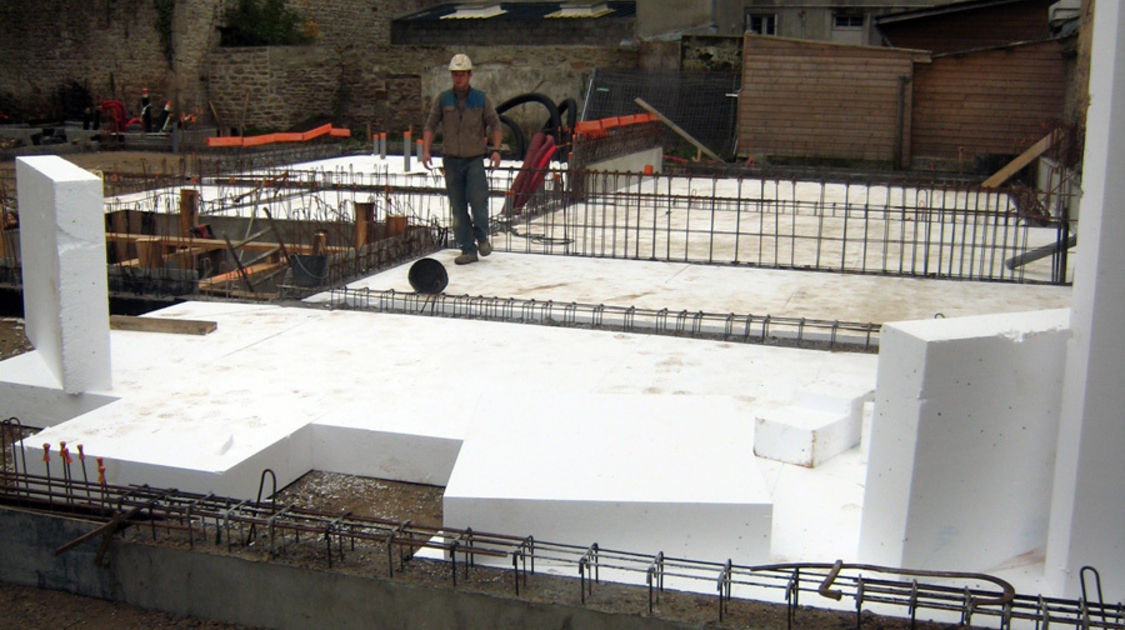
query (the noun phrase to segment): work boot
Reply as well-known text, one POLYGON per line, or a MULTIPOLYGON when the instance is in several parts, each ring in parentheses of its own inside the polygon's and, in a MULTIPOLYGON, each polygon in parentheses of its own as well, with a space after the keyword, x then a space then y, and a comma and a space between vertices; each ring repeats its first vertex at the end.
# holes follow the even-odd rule
POLYGON ((459 265, 463 265, 473 263, 478 261, 477 253, 467 252, 461 254, 454 259, 455 264, 459 265))
POLYGON ((483 239, 478 242, 478 252, 481 257, 486 257, 492 253, 492 247, 488 239, 483 239))

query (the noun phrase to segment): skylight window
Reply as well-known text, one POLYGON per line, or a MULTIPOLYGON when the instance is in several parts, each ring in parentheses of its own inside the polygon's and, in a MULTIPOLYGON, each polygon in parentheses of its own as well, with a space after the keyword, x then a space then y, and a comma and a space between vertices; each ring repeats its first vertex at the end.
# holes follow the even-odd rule
POLYGON ((608 7, 607 3, 601 2, 602 3, 578 4, 563 4, 560 9, 544 16, 547 18, 597 18, 611 13, 614 11, 608 7))
POLYGON ((441 19, 484 19, 496 17, 507 12, 500 4, 492 4, 490 5, 461 5, 452 13, 442 16, 441 19))

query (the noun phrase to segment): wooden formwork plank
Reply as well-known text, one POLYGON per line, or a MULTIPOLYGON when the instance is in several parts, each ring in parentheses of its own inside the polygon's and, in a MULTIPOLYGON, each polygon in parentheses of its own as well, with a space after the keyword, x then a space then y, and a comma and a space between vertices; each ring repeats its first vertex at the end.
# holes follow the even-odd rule
POLYGON ((1026 166, 1045 152, 1057 141, 1057 132, 1052 131, 1038 141, 994 174, 985 180, 981 185, 990 188, 997 187, 1021 169, 1026 166))
MULTIPOLYGON (((206 251, 221 250, 228 249, 225 241, 221 239, 198 238, 183 236, 161 236, 161 242, 165 245, 171 247, 188 247, 199 248, 206 251)), ((278 243, 271 241, 252 241, 237 244, 237 248, 252 251, 264 251, 278 248, 278 243)), ((139 238, 151 237, 151 235, 110 232, 106 234, 107 241, 114 242, 122 241, 129 242, 134 242, 139 238)), ((314 253, 315 244, 305 244, 285 243, 286 250, 295 253, 309 254, 314 253)), ((342 252, 351 248, 339 246, 328 246, 328 252, 342 252)))
MULTIPOLYGON (((201 291, 214 289, 221 287, 226 284, 238 281, 241 277, 241 273, 237 270, 216 275, 199 281, 199 288, 201 291)), ((280 270, 287 265, 287 263, 277 262, 263 262, 245 267, 245 271, 247 276, 252 279, 256 276, 263 275, 280 270)))
POLYGON ((121 315, 110 315, 110 329, 121 330, 182 334, 205 335, 215 331, 217 327, 217 322, 213 321, 158 318, 154 317, 140 317, 121 315))
POLYGON ((635 103, 656 117, 676 133, 693 145, 701 152, 707 155, 718 162, 723 162, 723 160, 703 144, 658 111, 642 99, 638 97, 634 99, 635 103))

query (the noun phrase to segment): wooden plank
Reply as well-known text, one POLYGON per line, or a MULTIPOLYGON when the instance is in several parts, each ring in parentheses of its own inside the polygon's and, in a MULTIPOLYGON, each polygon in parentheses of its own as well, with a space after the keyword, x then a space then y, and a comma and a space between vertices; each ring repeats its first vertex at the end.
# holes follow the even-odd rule
POLYGON ((673 122, 656 110, 641 98, 637 96, 634 100, 636 104, 655 116, 679 135, 689 142, 699 150, 718 162, 723 162, 725 161, 673 122))
MULTIPOLYGON (((170 252, 164 254, 164 263, 176 262, 183 266, 193 261, 195 257, 207 254, 206 250, 199 248, 189 248, 170 252)), ((139 258, 131 258, 133 259, 124 260, 114 264, 121 267, 140 267, 142 262, 139 258)))
POLYGON ((218 323, 214 321, 198 320, 172 319, 150 317, 140 317, 121 315, 110 315, 110 328, 116 330, 122 330, 179 334, 205 335, 215 331, 218 323))
POLYGON ((135 243, 137 250, 137 256, 141 267, 152 269, 158 269, 162 268, 164 263, 163 244, 160 237, 145 236, 136 239, 135 243))
MULTIPOLYGON (((218 286, 237 281, 241 276, 239 271, 235 270, 210 277, 199 281, 199 287, 201 291, 207 289, 212 289, 218 286)), ((264 262, 245 267, 246 275, 252 279, 254 276, 266 274, 280 269, 286 266, 287 263, 273 262, 264 262)))
POLYGON ((356 214, 354 240, 356 250, 360 249, 365 245, 374 240, 374 202, 356 202, 354 205, 356 214))
MULTIPOLYGON (((170 247, 190 247, 201 248, 208 251, 218 250, 227 248, 226 242, 220 239, 212 239, 177 236, 161 236, 161 240, 164 245, 170 247)), ((277 248, 279 243, 267 241, 257 241, 238 244, 238 248, 253 251, 265 251, 277 248)), ((135 241, 140 238, 150 237, 150 235, 113 232, 107 232, 106 237, 107 241, 113 242, 124 241, 135 241)), ((286 244, 286 249, 294 253, 302 253, 309 254, 313 253, 313 245, 286 244)), ((328 252, 343 252, 349 249, 341 246, 329 246, 328 252)))
POLYGON ((982 183, 982 187, 997 187, 1021 169, 1037 158, 1056 142, 1056 135, 1053 130, 982 183))
POLYGON ((199 195, 197 190, 185 188, 180 190, 180 202, 179 206, 180 216, 180 236, 185 237, 190 237, 197 222, 198 203, 199 195))

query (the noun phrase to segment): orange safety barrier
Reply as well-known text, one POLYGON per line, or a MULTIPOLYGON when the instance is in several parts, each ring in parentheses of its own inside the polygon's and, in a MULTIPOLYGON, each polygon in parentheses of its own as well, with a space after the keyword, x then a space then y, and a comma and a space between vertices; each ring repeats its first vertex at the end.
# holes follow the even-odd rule
POLYGON ((583 121, 576 123, 575 130, 576 135, 590 139, 606 137, 613 128, 646 123, 657 122, 658 118, 653 114, 647 113, 611 117, 595 120, 583 121))
POLYGON ((244 138, 240 136, 230 136, 226 137, 209 137, 207 140, 207 145, 213 147, 242 146, 244 138))
POLYGON ((207 138, 207 146, 212 147, 257 146, 279 142, 298 142, 311 140, 321 136, 328 135, 332 137, 351 137, 351 130, 346 128, 335 128, 329 123, 304 132, 282 132, 253 136, 241 136, 211 137, 207 138))
POLYGON ((307 131, 302 134, 302 140, 307 141, 328 133, 331 128, 331 124, 325 124, 307 131))
POLYGON ((590 133, 601 129, 601 125, 600 120, 592 120, 590 121, 583 121, 576 123, 575 130, 578 133, 590 133))
POLYGON ((247 147, 252 146, 258 146, 268 144, 275 142, 275 134, 267 134, 263 135, 244 137, 243 146, 247 147))

